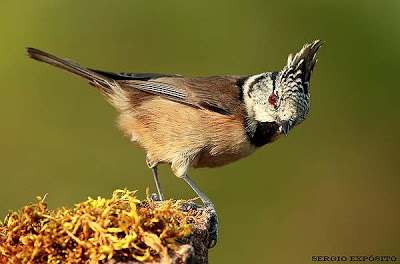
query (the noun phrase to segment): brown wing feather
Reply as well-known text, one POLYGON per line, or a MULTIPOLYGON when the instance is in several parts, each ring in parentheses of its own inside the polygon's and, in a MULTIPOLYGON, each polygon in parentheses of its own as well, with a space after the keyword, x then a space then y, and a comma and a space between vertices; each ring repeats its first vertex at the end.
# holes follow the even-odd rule
POLYGON ((158 96, 197 108, 210 110, 225 115, 234 115, 241 104, 241 85, 238 85, 242 77, 234 76, 224 76, 193 78, 184 78, 178 75, 131 73, 113 73, 90 69, 81 66, 72 61, 60 58, 40 50, 32 48, 27 48, 28 55, 35 60, 41 61, 60 68, 82 77, 88 80, 102 91, 106 95, 112 92, 112 85, 117 82, 122 88, 134 89, 158 96))
POLYGON ((150 93, 175 101, 198 108, 205 109, 226 115, 234 115, 241 104, 240 96, 241 92, 241 87, 237 84, 241 77, 235 76, 217 76, 215 77, 183 78, 181 77, 164 77, 153 79, 147 81, 133 80, 120 80, 119 82, 124 87, 136 89, 150 93))

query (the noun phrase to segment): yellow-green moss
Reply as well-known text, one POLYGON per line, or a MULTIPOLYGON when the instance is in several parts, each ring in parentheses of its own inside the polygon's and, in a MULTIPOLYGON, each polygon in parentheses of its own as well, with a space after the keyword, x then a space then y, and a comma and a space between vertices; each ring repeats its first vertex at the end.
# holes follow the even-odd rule
POLYGON ((100 198, 94 199, 89 197, 87 201, 77 204, 72 209, 62 208, 55 210, 48 210, 44 199, 38 197, 38 203, 23 207, 20 212, 10 212, 5 219, 4 223, 0 222, 0 263, 103 263, 114 257, 120 257, 143 262, 164 258, 168 253, 168 249, 176 247, 175 240, 186 236, 190 233, 191 225, 187 223, 188 215, 179 210, 184 201, 167 201, 163 203, 148 200, 141 202, 137 199, 134 192, 126 190, 115 190, 111 199, 100 198))

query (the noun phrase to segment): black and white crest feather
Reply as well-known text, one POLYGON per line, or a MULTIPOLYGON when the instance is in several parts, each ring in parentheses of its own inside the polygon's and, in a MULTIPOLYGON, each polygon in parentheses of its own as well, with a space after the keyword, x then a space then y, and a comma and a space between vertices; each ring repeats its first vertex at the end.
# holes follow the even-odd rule
POLYGON ((315 41, 309 44, 304 45, 302 49, 294 56, 291 53, 288 57, 288 61, 286 67, 282 71, 281 78, 280 76, 282 82, 285 79, 290 79, 299 82, 299 84, 302 84, 304 93, 307 94, 309 93, 309 84, 312 72, 315 65, 318 60, 316 56, 318 50, 322 45, 324 43, 319 40, 315 40, 315 41))

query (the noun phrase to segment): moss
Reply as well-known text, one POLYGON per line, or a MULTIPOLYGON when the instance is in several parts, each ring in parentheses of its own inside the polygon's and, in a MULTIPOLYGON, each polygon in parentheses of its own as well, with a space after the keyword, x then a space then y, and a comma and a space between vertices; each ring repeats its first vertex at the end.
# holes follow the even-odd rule
POLYGON ((77 204, 71 209, 65 207, 54 210, 49 210, 44 198, 38 197, 38 203, 26 206, 17 212, 9 212, 4 222, 0 222, 0 263, 104 263, 113 258, 145 262, 158 261, 168 257, 168 251, 177 247, 176 240, 189 235, 194 219, 189 213, 179 210, 186 201, 176 201, 156 202, 149 199, 141 202, 135 197, 135 192, 126 190, 115 190, 111 199, 100 198, 94 199, 89 197, 87 201, 77 204))

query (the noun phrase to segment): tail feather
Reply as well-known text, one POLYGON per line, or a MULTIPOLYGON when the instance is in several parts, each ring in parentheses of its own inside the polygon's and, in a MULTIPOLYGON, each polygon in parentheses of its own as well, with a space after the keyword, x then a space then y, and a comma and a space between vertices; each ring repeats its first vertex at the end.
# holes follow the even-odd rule
POLYGON ((112 79, 94 71, 88 69, 79 65, 72 61, 58 57, 37 49, 29 47, 26 47, 27 55, 31 58, 54 66, 62 69, 69 72, 81 77, 89 81, 89 83, 97 87, 104 93, 110 93, 112 88, 112 84, 116 81, 112 79))

